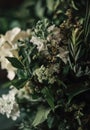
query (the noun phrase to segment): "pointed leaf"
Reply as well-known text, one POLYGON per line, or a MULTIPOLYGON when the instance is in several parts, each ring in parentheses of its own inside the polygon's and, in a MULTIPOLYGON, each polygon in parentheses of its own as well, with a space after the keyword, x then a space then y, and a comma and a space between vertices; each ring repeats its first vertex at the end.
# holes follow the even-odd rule
POLYGON ((26 83, 27 82, 27 78, 24 78, 20 79, 16 79, 11 82, 13 86, 14 85, 17 89, 18 87, 18 89, 23 87, 26 83))
POLYGON ((24 69, 24 67, 23 63, 16 58, 14 57, 6 57, 8 60, 9 61, 11 62, 12 66, 16 67, 14 68, 24 69))

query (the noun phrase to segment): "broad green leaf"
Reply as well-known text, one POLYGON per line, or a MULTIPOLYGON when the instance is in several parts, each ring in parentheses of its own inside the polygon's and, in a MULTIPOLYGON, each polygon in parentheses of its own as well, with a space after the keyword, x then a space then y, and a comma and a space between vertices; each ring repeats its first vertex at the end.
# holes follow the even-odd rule
POLYGON ((11 63, 15 68, 24 69, 24 67, 23 63, 16 58, 14 57, 5 57, 7 58, 10 63, 11 61, 11 63))
POLYGON ((46 120, 48 116, 49 112, 50 114, 51 109, 49 108, 39 107, 35 118, 32 124, 34 127, 40 124, 46 120))
POLYGON ((52 109, 54 109, 55 105, 54 107, 54 98, 51 92, 52 91, 48 89, 50 88, 44 87, 46 88, 43 88, 41 92, 42 92, 45 98, 52 109))

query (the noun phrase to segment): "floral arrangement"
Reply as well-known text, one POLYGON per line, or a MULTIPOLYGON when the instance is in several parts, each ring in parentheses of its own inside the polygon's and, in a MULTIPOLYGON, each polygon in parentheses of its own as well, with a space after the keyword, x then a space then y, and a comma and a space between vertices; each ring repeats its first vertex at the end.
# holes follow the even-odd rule
POLYGON ((90 32, 89 32, 88 28, 84 28, 85 21, 82 19, 77 19, 72 16, 72 10, 68 9, 66 12, 67 19, 62 22, 59 27, 55 25, 56 24, 51 23, 46 19, 37 22, 36 27, 23 31, 19 28, 15 28, 9 31, 7 31, 5 35, 1 35, 0 40, 0 57, 1 69, 7 69, 7 77, 10 81, 2 86, 4 87, 8 86, 10 89, 8 94, 3 94, 0 98, 0 114, 6 114, 7 118, 11 118, 14 120, 20 118, 21 121, 19 125, 19 129, 26 130, 34 129, 37 130, 39 129, 42 130, 56 129, 61 130, 70 130, 75 129, 82 130, 87 123, 88 122, 84 122, 85 117, 84 114, 85 102, 75 103, 75 97, 84 92, 90 89, 89 84, 90 86, 90 62, 89 57, 90 51, 89 40, 89 36, 90 32), (70 125, 72 124, 71 117, 74 122, 74 125, 70 125))

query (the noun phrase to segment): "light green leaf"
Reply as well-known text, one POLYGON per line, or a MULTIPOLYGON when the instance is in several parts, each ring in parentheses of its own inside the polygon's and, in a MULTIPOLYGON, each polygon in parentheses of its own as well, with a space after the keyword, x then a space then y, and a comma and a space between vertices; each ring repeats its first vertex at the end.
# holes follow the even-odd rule
POLYGON ((49 108, 45 108, 41 106, 42 107, 39 107, 35 118, 32 124, 34 127, 40 124, 46 120, 48 116, 49 112, 50 114, 51 109, 49 108))

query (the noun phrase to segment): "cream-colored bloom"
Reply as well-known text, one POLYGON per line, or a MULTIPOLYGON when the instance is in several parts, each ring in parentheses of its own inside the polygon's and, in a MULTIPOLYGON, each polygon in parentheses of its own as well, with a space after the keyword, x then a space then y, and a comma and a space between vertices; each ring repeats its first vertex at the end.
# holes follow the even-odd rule
POLYGON ((6 69, 8 72, 7 78, 8 77, 11 81, 15 76, 16 67, 15 69, 11 64, 6 58, 7 57, 13 57, 13 55, 11 51, 10 50, 11 46, 7 43, 3 44, 0 46, 0 57, 1 67, 2 69, 6 69))
MULTIPOLYGON (((21 29, 17 27, 11 30, 6 32, 5 37, 5 41, 8 41, 10 44, 10 42, 14 42, 13 41, 20 32, 21 30, 21 29)), ((12 44, 13 43, 11 43, 11 44, 12 44)))
POLYGON ((40 37, 32 36, 31 40, 29 41, 31 42, 35 45, 36 45, 39 52, 43 50, 45 50, 45 47, 44 43, 45 41, 44 40, 39 38, 40 37))
POLYGON ((52 42, 59 43, 61 40, 60 28, 56 27, 53 25, 52 26, 48 28, 49 33, 47 37, 47 41, 52 42))
POLYGON ((52 25, 50 26, 49 26, 47 30, 49 31, 47 32, 52 32, 54 30, 55 26, 56 25, 52 25))
POLYGON ((60 47, 59 49, 60 53, 55 57, 58 57, 66 64, 68 60, 68 55, 69 53, 67 49, 65 48, 60 47))
POLYGON ((18 59, 18 47, 17 42, 18 40, 22 40, 28 37, 29 37, 29 31, 21 31, 21 29, 17 27, 9 31, 7 31, 5 35, 1 35, 0 40, 0 57, 1 69, 6 69, 8 73, 7 77, 11 80, 15 77, 15 73, 17 69, 12 66, 10 62, 5 58, 8 57, 17 57, 18 59))

